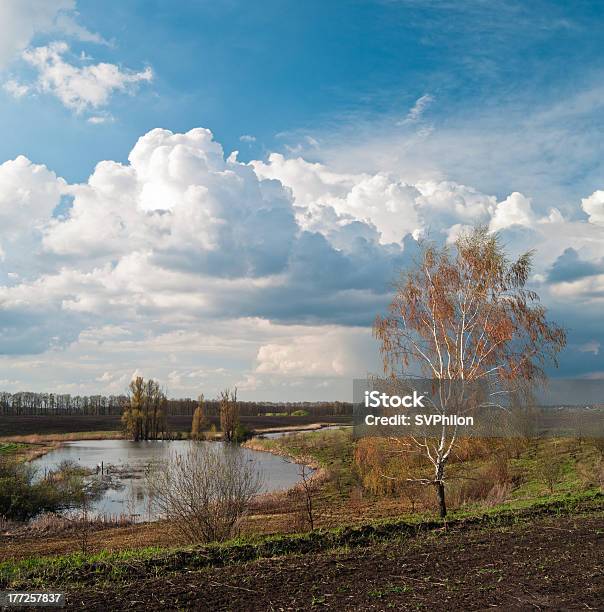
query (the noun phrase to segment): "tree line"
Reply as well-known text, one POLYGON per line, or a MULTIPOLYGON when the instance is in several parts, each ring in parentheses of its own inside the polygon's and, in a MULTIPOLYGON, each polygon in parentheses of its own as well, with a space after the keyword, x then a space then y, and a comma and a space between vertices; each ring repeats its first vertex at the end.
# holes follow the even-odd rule
MULTIPOLYGON (((65 394, 25 392, 8 393, 0 391, 0 416, 38 416, 57 415, 80 416, 120 416, 129 400, 128 395, 97 395, 85 396, 65 394)), ((352 415, 352 404, 347 402, 270 402, 238 401, 240 416, 262 416, 276 413, 290 416, 296 412, 303 411, 310 416, 343 416, 352 415)), ((198 404, 197 400, 190 398, 166 398, 164 408, 166 416, 193 416, 198 404)), ((208 417, 220 417, 221 398, 205 400, 205 410, 208 417)))

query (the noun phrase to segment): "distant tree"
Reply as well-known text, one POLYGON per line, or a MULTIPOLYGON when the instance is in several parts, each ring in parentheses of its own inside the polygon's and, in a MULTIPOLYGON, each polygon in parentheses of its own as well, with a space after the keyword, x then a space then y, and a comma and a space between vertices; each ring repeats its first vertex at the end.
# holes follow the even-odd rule
POLYGON ((554 445, 554 448, 547 448, 543 455, 538 461, 536 467, 536 471, 539 478, 547 487, 550 494, 553 494, 555 486, 560 480, 562 476, 564 467, 564 462, 554 445))
POLYGON ((146 382, 142 377, 138 376, 132 380, 129 386, 130 392, 123 409, 122 422, 126 436, 135 441, 163 438, 167 433, 167 416, 166 411, 167 399, 158 382, 150 379, 146 382))
POLYGON ((204 430, 209 426, 209 421, 205 413, 204 395, 202 393, 198 398, 198 405, 194 412, 192 420, 191 435, 192 438, 197 440, 201 438, 204 430))
POLYGON ((236 438, 236 434, 239 423, 239 407, 237 401, 237 387, 232 391, 228 389, 221 392, 220 397, 220 423, 223 434, 224 440, 228 442, 233 442, 236 438))
MULTIPOLYGON (((453 249, 424 245, 419 261, 402 275, 386 317, 377 317, 373 333, 379 341, 386 375, 411 377, 419 369, 441 389, 439 410, 444 416, 464 403, 464 397, 452 393, 454 401, 448 401, 452 387, 464 389, 482 381, 508 388, 512 385, 527 386, 545 378, 543 366, 550 359, 556 364, 556 355, 566 344, 566 335, 563 329, 547 321, 545 309, 539 304, 537 294, 526 287, 531 269, 532 252, 527 252, 514 261, 508 260, 496 234, 489 233, 486 228, 477 228, 461 235, 453 249)), ((458 436, 457 426, 442 427, 442 433, 436 438, 411 438, 402 441, 401 449, 422 454, 432 466, 432 477, 416 478, 417 482, 435 486, 441 518, 447 514, 445 495, 445 469, 458 436)))
POLYGON ((130 393, 128 399, 125 404, 122 416, 122 422, 126 436, 135 441, 140 441, 143 437, 143 410, 145 394, 145 388, 144 379, 139 376, 132 380, 129 386, 130 393))
POLYGON ((145 430, 146 430, 146 439, 157 439, 166 435, 167 431, 167 398, 160 386, 158 382, 150 379, 147 383, 146 388, 146 402, 149 407, 148 412, 145 430))

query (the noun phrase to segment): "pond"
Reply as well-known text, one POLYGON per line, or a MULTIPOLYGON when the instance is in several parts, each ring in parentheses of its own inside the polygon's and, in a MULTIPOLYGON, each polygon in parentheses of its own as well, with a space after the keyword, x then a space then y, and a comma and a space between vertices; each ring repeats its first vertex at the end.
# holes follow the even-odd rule
MULTIPOLYGON (((98 516, 117 516, 124 515, 139 520, 153 520, 158 518, 150 507, 148 493, 144 476, 145 469, 151 462, 167 460, 175 453, 184 454, 191 444, 210 444, 224 452, 228 449, 223 442, 192 442, 187 440, 161 441, 145 441, 135 442, 127 440, 87 440, 68 443, 31 462, 40 476, 57 468, 63 460, 75 461, 78 465, 95 471, 101 463, 117 486, 106 490, 100 499, 94 502, 91 514, 98 516)), ((289 489, 300 480, 299 466, 279 456, 237 447, 236 452, 244 453, 244 458, 254 462, 263 476, 263 492, 267 492, 289 489)), ((229 446, 229 452, 233 452, 233 447, 229 446)))

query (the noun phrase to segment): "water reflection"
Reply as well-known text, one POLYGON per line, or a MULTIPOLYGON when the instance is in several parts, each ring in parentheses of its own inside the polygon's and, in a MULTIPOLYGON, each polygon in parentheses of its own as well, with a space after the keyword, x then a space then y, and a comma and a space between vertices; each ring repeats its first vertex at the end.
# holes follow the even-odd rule
POLYGON ((264 477, 262 492, 282 490, 292 487, 300 479, 298 466, 278 456, 225 444, 221 442, 164 441, 148 441, 134 442, 126 440, 87 440, 67 443, 60 448, 50 452, 32 462, 40 474, 56 469, 63 460, 74 461, 96 473, 102 469, 116 486, 105 491, 100 499, 93 503, 92 515, 125 515, 134 517, 138 520, 152 520, 156 518, 150 506, 148 493, 144 476, 147 466, 156 461, 167 461, 173 453, 185 453, 191 444, 209 444, 219 452, 242 452, 247 460, 254 461, 264 477))

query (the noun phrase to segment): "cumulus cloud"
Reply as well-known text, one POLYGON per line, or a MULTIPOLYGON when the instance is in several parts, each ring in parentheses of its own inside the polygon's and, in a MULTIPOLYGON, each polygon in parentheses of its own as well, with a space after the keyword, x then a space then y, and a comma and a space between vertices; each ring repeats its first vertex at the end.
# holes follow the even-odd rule
POLYGON ((582 208, 588 216, 591 223, 604 225, 604 190, 598 190, 586 198, 582 199, 582 208))
POLYGON ((598 261, 594 260, 583 260, 575 249, 569 247, 557 258, 548 273, 547 278, 552 283, 573 281, 581 278, 600 274, 604 274, 604 258, 598 261))
POLYGON ((153 80, 153 71, 148 67, 139 72, 121 69, 118 65, 103 62, 79 66, 69 63, 64 57, 70 47, 64 42, 53 42, 48 45, 23 51, 23 58, 36 69, 38 75, 35 84, 36 90, 56 96, 67 107, 79 113, 85 110, 95 109, 106 105, 114 92, 131 92, 140 83, 153 80))
POLYGON ((44 246, 56 253, 87 258, 116 257, 139 249, 148 254, 148 260, 171 269, 223 277, 259 277, 282 272, 286 265, 297 228, 288 194, 275 182, 259 181, 251 168, 232 159, 225 160, 221 146, 213 140, 209 130, 195 129, 183 135, 157 129, 140 139, 130 154, 128 166, 112 162, 99 162, 87 184, 72 187, 73 203, 68 220, 54 220, 45 237, 44 246), (96 229, 101 226, 105 229, 101 236, 96 229))
POLYGON ((371 228, 377 231, 380 244, 402 243, 405 236, 412 235, 417 238, 428 232, 441 232, 456 222, 470 223, 488 220, 490 212, 495 206, 495 199, 467 186, 448 181, 421 181, 411 184, 391 173, 361 174, 336 173, 320 163, 310 163, 301 158, 286 159, 281 154, 270 154, 267 163, 255 161, 251 162, 259 176, 278 180, 292 190, 298 210, 298 220, 302 227, 336 235, 340 228, 359 221, 365 222, 366 232, 371 228))
POLYGON ((0 165, 0 225, 2 229, 2 235, 9 238, 25 230, 37 227, 49 220, 52 212, 58 203, 65 182, 44 166, 35 164, 22 155, 13 160, 7 161, 0 165))
POLYGON ((496 205, 494 213, 489 225, 490 231, 497 231, 514 226, 518 226, 531 227, 535 222, 535 216, 532 210, 531 200, 519 192, 514 192, 504 200, 496 205))
POLYGON ((604 300, 604 274, 590 276, 558 283, 551 287, 552 294, 557 297, 568 300, 596 300, 601 304, 604 300))
MULTIPOLYGON (((70 319, 75 333, 93 317, 134 324, 151 317, 176 325, 184 321, 249 316, 287 322, 367 324, 385 301, 387 284, 394 278, 397 269, 413 252, 414 238, 392 245, 381 245, 373 227, 365 222, 348 218, 333 241, 321 232, 307 230, 297 223, 295 202, 290 191, 276 180, 259 177, 252 166, 238 162, 233 156, 227 158, 208 130, 196 129, 181 135, 158 129, 143 136, 130 153, 128 164, 106 161, 99 163, 86 184, 68 185, 22 158, 5 164, 7 170, 22 167, 30 173, 5 184, 7 204, 25 184, 34 185, 34 170, 48 180, 44 203, 35 213, 40 216, 35 253, 44 249, 44 273, 7 284, 0 289, 0 298, 5 312, 32 313, 47 309, 62 330, 63 315, 70 319), (61 196, 73 199, 67 213, 59 217, 52 214, 61 196), (336 246, 339 239, 346 248, 336 246)), ((28 200, 24 218, 31 226, 33 201, 28 200)), ((36 192, 30 189, 25 192, 30 200, 36 192)), ((71 340, 74 331, 63 335, 71 340)))
MULTIPOLYGON (((388 302, 391 280, 417 254, 419 236, 449 242, 478 220, 499 231, 512 254, 537 247, 536 278, 545 301, 557 306, 581 301, 586 313, 602 300, 604 292, 601 246, 604 240, 604 225, 593 221, 598 197, 587 197, 582 204, 591 221, 566 219, 559 211, 537 212, 527 196, 515 192, 502 200, 463 184, 440 180, 406 181, 394 173, 345 173, 326 165, 274 154, 264 161, 240 162, 234 154, 227 156, 209 130, 198 128, 182 134, 156 128, 140 138, 124 163, 101 160, 85 183, 69 185, 46 168, 21 157, 0 165, 0 353, 14 355, 61 349, 67 363, 77 363, 76 353, 98 361, 86 371, 88 384, 114 389, 123 383, 123 372, 136 364, 185 393, 199 384, 205 373, 224 367, 219 381, 226 383, 233 363, 238 363, 237 378, 257 392, 276 379, 291 380, 352 377, 377 367, 368 327, 388 302), (119 353, 122 365, 113 367, 109 356, 119 353), (63 198, 70 198, 70 206, 56 210, 63 198)), ((603 340, 592 332, 577 343, 603 340)))

